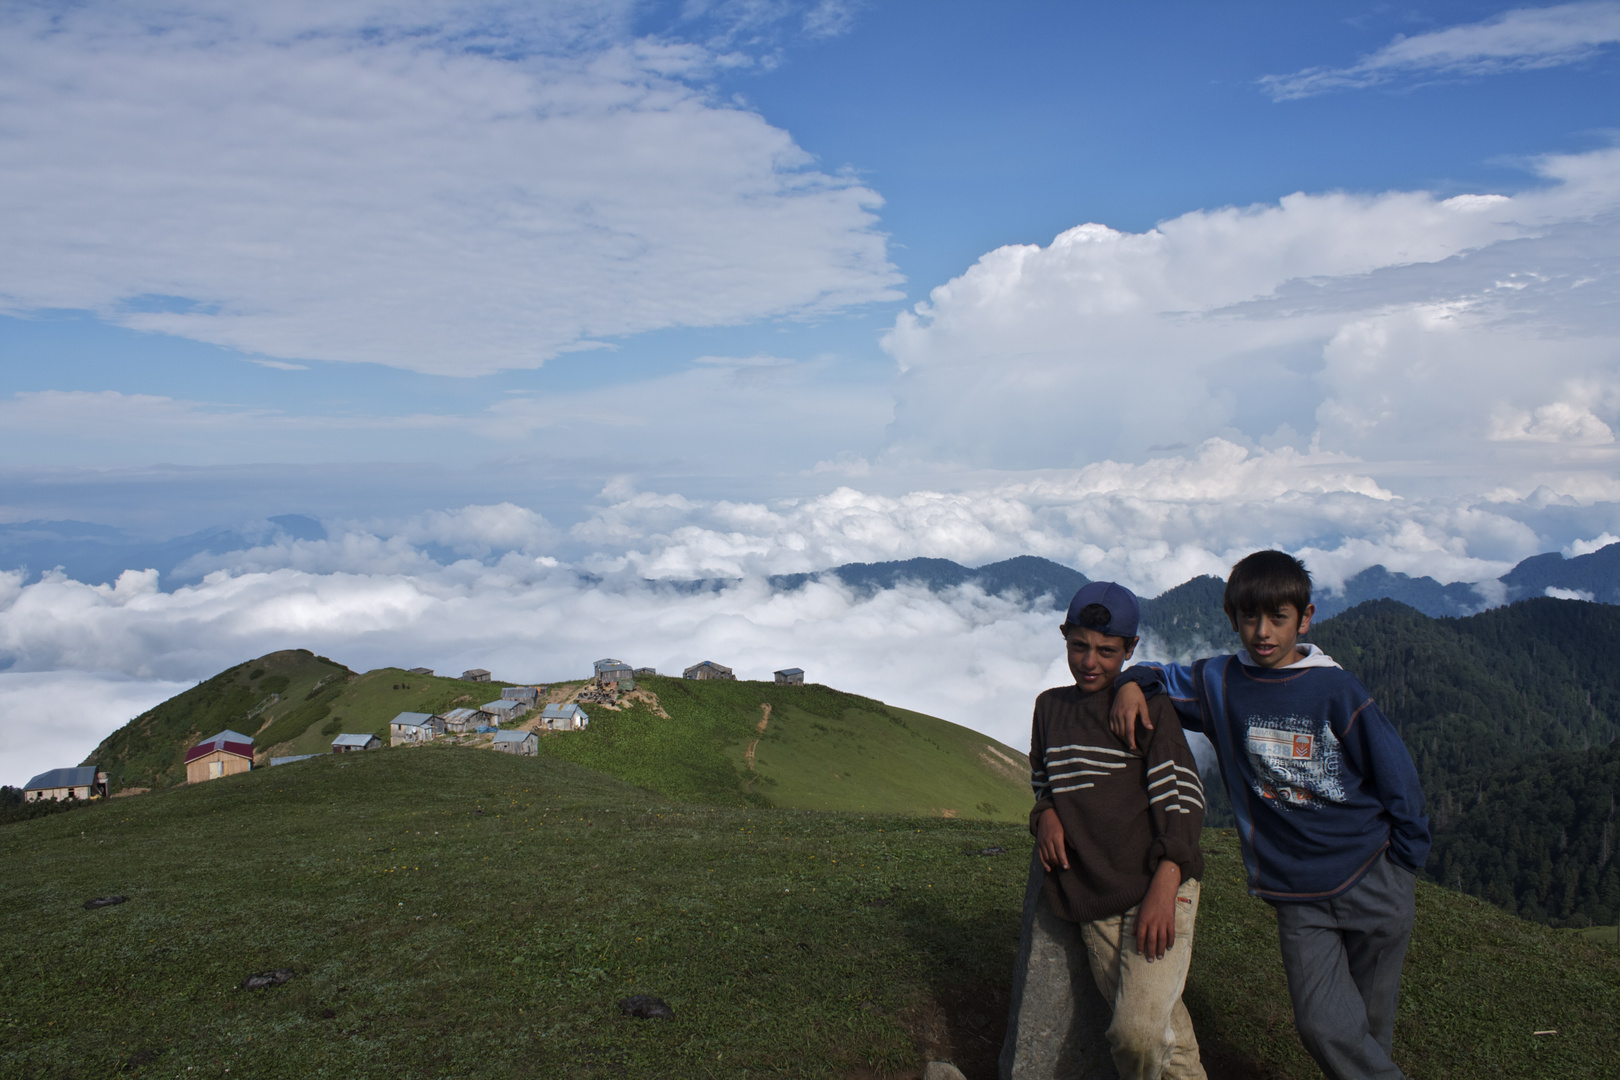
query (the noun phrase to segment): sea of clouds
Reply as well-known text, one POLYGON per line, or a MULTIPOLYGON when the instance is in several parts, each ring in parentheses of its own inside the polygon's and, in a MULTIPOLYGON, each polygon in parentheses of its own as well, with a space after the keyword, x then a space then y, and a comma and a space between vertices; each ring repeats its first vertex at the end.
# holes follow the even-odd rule
MULTIPOLYGON (((1548 550, 1579 554, 1620 531, 1620 150, 1609 144, 1526 159, 1512 191, 1293 192, 1254 206, 1197 208, 1135 233, 1084 218, 1048 243, 999 246, 892 320, 876 367, 797 354, 791 333, 768 356, 697 355, 642 379, 540 393, 447 394, 437 411, 307 412, 248 400, 184 400, 125 385, 39 389, 0 399, 0 450, 7 472, 3 519, 193 516, 306 510, 328 534, 197 556, 163 580, 139 564, 105 585, 35 571, 0 574, 0 772, 8 782, 82 757, 102 734, 181 686, 274 648, 308 647, 352 666, 488 667, 505 679, 576 677, 605 654, 670 671, 709 657, 758 678, 781 666, 1022 743, 1033 694, 1064 679, 1050 614, 971 590, 854 594, 829 581, 783 595, 767 575, 926 555, 973 565, 1033 553, 1153 594, 1265 545, 1301 553, 1328 590, 1368 565, 1488 585, 1521 558, 1548 550), (384 500, 360 461, 414 480, 449 461, 475 494, 425 497, 396 481, 384 500), (519 472, 571 494, 537 505, 517 492, 519 472), (167 510, 141 474, 166 461, 167 510)), ((714 93, 714 72, 773 64, 783 41, 847 29, 849 3, 693 2, 650 31, 630 0, 445 5, 407 0, 272 4, 147 0, 135 4, 13 4, 0 13, 0 311, 20 316, 66 307, 120 326, 226 345, 298 379, 311 364, 362 362, 440 378, 515 370, 652 331, 816 318, 897 297, 877 192, 852 173, 816 162, 757 111, 714 93)), ((1280 75, 1255 90, 1288 99, 1446 73, 1470 76, 1586 57, 1618 40, 1612 2, 1502 14, 1472 27, 1404 38, 1353 66, 1280 75)))
MULTIPOLYGON (((1252 450, 1211 439, 1193 455, 1127 465, 1111 462, 982 490, 878 495, 843 486, 823 496, 772 503, 695 499, 613 486, 584 520, 566 529, 511 503, 426 512, 395 520, 327 521, 327 538, 312 541, 279 534, 258 547, 194 556, 163 581, 156 570, 131 568, 113 582, 89 585, 59 573, 0 572, 0 694, 6 706, 0 775, 15 785, 44 768, 78 761, 105 735, 139 711, 224 668, 275 649, 308 648, 355 668, 428 666, 445 673, 484 666, 508 681, 579 678, 596 658, 612 656, 672 673, 705 658, 731 665, 742 678, 767 678, 778 667, 802 666, 810 679, 950 719, 1022 747, 1034 694, 1068 681, 1051 609, 967 587, 935 592, 915 586, 864 594, 827 578, 789 592, 771 588, 768 575, 925 555, 976 564, 1035 553, 1152 595, 1200 573, 1221 574, 1247 550, 1276 543, 1304 555, 1327 590, 1374 562, 1412 574, 1488 583, 1547 542, 1521 506, 1396 498, 1340 456, 1252 450)), ((1613 537, 1596 533, 1564 545, 1578 555, 1613 537)), ((1141 656, 1166 658, 1150 638, 1141 656)))

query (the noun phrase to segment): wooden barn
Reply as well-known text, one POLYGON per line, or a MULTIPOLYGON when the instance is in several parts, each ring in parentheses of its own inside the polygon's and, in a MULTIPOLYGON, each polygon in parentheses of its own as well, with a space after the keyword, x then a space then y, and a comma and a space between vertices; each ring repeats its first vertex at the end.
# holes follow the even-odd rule
POLYGON ((195 783, 250 771, 253 766, 254 754, 253 738, 228 729, 190 748, 186 756, 186 783, 195 783))
POLYGON ((804 685, 804 671, 799 668, 788 668, 774 672, 774 682, 779 685, 804 685))
POLYGON ((49 770, 30 779, 24 789, 24 801, 52 801, 68 799, 84 800, 107 795, 107 776, 94 765, 49 770))
POLYGON ((736 676, 731 668, 710 660, 706 660, 683 670, 683 678, 696 680, 711 679, 735 680, 736 676))
POLYGON ((502 698, 486 703, 480 707, 480 711, 493 721, 502 723, 511 721, 529 710, 529 706, 526 702, 502 698))
POLYGON ((538 688, 533 686, 512 686, 502 688, 501 699, 522 702, 531 707, 536 703, 538 696, 538 688))
POLYGON ((495 732, 492 746, 493 750, 524 756, 533 756, 537 754, 538 742, 538 735, 532 731, 511 730, 495 732))

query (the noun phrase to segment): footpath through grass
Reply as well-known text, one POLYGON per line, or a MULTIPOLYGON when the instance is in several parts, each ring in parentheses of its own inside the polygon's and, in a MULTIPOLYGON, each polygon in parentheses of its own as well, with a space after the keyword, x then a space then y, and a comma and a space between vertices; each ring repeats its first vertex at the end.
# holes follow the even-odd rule
MULTIPOLYGON (((568 763, 441 746, 321 758, 1 827, 0 1077, 82 1077, 420 1077, 916 1077, 927 1058, 954 1059, 971 1080, 990 1080, 1001 1040, 1030 840, 1018 824, 679 804, 568 763), (665 997, 674 1021, 630 1020, 614 1004, 636 992, 665 997), (291 982, 252 992, 236 989, 246 975, 281 968, 295 972, 291 982), (119 892, 128 903, 86 912, 84 900, 119 892)), ((1424 885, 1398 1034, 1398 1057, 1415 1077, 1614 1076, 1620 1069, 1612 1018, 1620 1008, 1620 950, 1521 922, 1481 903, 1424 885)), ((1234 838, 1214 834, 1188 1000, 1214 1077, 1316 1077, 1294 1037, 1269 908, 1243 894, 1234 838)))

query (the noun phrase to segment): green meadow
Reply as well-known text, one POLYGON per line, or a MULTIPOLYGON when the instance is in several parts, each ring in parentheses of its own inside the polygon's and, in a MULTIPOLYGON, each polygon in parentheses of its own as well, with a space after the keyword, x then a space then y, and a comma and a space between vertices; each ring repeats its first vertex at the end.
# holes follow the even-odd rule
POLYGON ((580 764, 678 799, 714 804, 909 814, 1024 822, 1032 805, 1026 755, 969 728, 820 685, 786 686, 750 681, 698 681, 653 676, 638 681, 638 686, 656 696, 658 709, 638 700, 617 711, 585 705, 592 722, 584 732, 551 733, 540 740, 540 753, 580 764))
MULTIPOLYGON (((8 1077, 761 1077, 917 1077, 924 1060, 953 1059, 972 1080, 990 1080, 1002 1035, 1030 842, 1021 824, 972 818, 709 805, 675 800, 554 757, 519 758, 466 748, 432 746, 320 758, 0 826, 0 916, 8 930, 0 949, 0 1075, 8 1077), (615 1002, 642 992, 666 999, 674 1020, 629 1019, 615 1002), (293 973, 283 985, 240 990, 247 975, 283 968, 293 973), (125 894, 123 904, 85 911, 87 898, 125 894)), ((1620 1074, 1613 1018, 1620 1010, 1620 949, 1518 920, 1481 902, 1423 883, 1397 1033, 1397 1057, 1415 1077, 1594 1077, 1620 1074)), ((1210 831, 1206 888, 1187 996, 1213 1077, 1316 1077, 1294 1037, 1269 908, 1244 894, 1235 837, 1210 831)))

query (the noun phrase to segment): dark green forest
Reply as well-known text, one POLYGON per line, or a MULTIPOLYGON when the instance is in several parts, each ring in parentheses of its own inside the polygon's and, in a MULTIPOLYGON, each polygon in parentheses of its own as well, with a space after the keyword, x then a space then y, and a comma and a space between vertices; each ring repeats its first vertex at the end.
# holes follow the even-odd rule
POLYGON ((1559 926, 1608 925, 1620 918, 1620 870, 1615 805, 1620 783, 1620 670, 1620 606, 1538 597, 1464 618, 1431 618, 1392 600, 1371 601, 1314 627, 1308 637, 1359 678, 1399 729, 1420 771, 1436 841, 1427 872, 1434 881, 1480 897, 1527 919, 1559 926))

